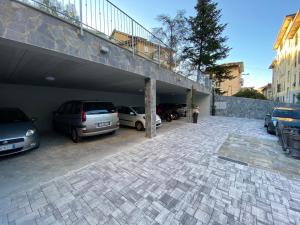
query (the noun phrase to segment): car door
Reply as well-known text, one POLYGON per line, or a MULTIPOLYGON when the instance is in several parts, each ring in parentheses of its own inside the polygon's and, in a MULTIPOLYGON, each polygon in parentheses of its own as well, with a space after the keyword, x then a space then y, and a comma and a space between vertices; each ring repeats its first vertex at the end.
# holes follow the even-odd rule
POLYGON ((69 133, 70 133, 71 117, 70 118, 72 107, 72 102, 67 102, 64 107, 63 110, 62 114, 60 115, 61 121, 61 125, 64 132, 69 133))
POLYGON ((66 103, 65 103, 61 105, 57 111, 55 111, 53 117, 54 117, 53 119, 56 130, 57 129, 61 131, 63 131, 62 117, 64 112, 64 109, 66 105, 66 103))
POLYGON ((134 126, 133 123, 134 118, 130 115, 131 109, 128 107, 121 107, 119 111, 119 116, 120 122, 122 125, 129 126, 134 126))

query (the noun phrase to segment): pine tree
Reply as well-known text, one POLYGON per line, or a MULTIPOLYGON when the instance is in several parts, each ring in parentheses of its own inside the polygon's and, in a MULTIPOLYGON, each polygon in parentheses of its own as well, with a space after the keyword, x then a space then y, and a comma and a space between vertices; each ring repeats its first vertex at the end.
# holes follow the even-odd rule
POLYGON ((221 16, 221 10, 216 7, 219 5, 211 0, 199 0, 195 8, 197 12, 196 16, 188 18, 188 22, 191 28, 191 31, 187 39, 189 44, 185 47, 183 53, 183 57, 188 60, 193 68, 197 70, 197 81, 201 80, 200 79, 201 73, 205 72, 207 68, 211 68, 216 66, 216 62, 223 59, 227 57, 230 50, 230 48, 226 46, 227 37, 223 36, 223 32, 227 25, 220 22, 221 16))

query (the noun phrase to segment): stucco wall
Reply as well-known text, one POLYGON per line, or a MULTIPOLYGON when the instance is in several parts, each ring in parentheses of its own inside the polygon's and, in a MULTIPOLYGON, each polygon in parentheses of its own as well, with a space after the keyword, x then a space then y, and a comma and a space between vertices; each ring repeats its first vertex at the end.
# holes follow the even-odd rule
POLYGON ((225 80, 225 81, 221 83, 220 87, 221 91, 226 92, 224 95, 227 96, 231 96, 235 94, 240 91, 241 87, 241 77, 240 70, 238 66, 230 68, 230 76, 231 74, 234 78, 231 80, 225 80))
POLYGON ((300 105, 294 104, 281 103, 267 100, 263 100, 243 98, 238 97, 222 96, 216 96, 215 99, 216 116, 238 117, 247 118, 262 119, 264 118, 266 114, 271 113, 273 108, 277 106, 291 106, 300 107, 300 105))
POLYGON ((38 118, 36 124, 38 128, 42 131, 50 130, 52 127, 51 123, 52 119, 52 112, 56 110, 62 103, 68 100, 85 99, 89 100, 112 101, 116 105, 144 105, 144 94, 136 95, 120 93, 103 92, 74 89, 69 89, 48 87, 36 86, 22 85, 0 84, 0 107, 18 107, 22 109, 29 117, 34 117, 38 118))

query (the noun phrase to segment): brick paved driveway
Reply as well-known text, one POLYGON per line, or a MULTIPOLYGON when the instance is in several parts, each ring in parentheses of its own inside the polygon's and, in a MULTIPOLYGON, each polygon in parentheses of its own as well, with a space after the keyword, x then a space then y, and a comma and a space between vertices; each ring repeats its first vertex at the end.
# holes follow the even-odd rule
POLYGON ((183 127, 168 132, 152 140, 146 140, 142 143, 133 147, 130 152, 121 152, 107 158, 32 189, 0 199, 0 224, 103 224, 108 225, 131 224, 167 224, 171 225, 224 224, 300 224, 300 177, 284 174, 271 170, 242 165, 223 160, 218 158, 218 148, 226 141, 229 134, 242 135, 247 135, 275 141, 275 138, 265 133, 263 121, 231 118, 214 117, 201 120, 199 125, 187 124, 183 127))

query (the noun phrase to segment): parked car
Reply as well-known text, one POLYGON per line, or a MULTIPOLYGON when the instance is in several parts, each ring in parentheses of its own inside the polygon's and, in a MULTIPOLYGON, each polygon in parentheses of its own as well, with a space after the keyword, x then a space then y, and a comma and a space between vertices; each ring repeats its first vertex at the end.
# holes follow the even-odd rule
POLYGON ((178 107, 177 112, 179 113, 180 117, 186 117, 187 111, 187 105, 185 104, 180 104, 178 107))
POLYGON ((160 119, 167 120, 165 121, 170 122, 175 119, 175 115, 173 113, 172 115, 172 110, 164 105, 163 104, 159 104, 156 108, 156 110, 157 114, 162 118, 160 119))
MULTIPOLYGON (((119 106, 118 109, 118 111, 120 119, 120 124, 126 126, 134 127, 139 131, 141 131, 145 129, 145 123, 146 125, 145 116, 145 108, 143 107, 120 106, 119 106)), ((157 114, 156 117, 156 126, 159 127, 160 127, 162 123, 161 119, 157 114)))
POLYGON ((40 140, 39 133, 37 129, 34 124, 35 119, 30 119, 26 116, 24 112, 17 108, 0 108, 0 156, 8 155, 16 153, 22 152, 33 149, 38 148, 40 144, 40 140))
POLYGON ((175 120, 176 120, 180 118, 180 113, 178 111, 179 107, 180 108, 182 107, 178 104, 168 103, 161 103, 163 104, 159 104, 158 106, 164 114, 165 113, 169 113, 174 121, 175 120))
POLYGON ((267 132, 273 134, 277 133, 276 132, 276 126, 278 125, 278 121, 288 121, 294 118, 296 113, 297 114, 299 109, 292 108, 286 107, 277 107, 273 110, 272 114, 267 114, 265 118, 265 127, 267 127, 267 132))
POLYGON ((98 135, 108 133, 113 133, 119 129, 119 119, 117 111, 115 107, 112 102, 88 101, 69 101, 60 106, 58 110, 53 113, 53 125, 55 130, 63 131, 71 136, 72 141, 76 143, 79 142, 82 137, 98 135))
POLYGON ((279 143, 284 151, 289 150, 290 153, 294 156, 300 157, 300 109, 295 109, 290 111, 290 115, 289 118, 284 119, 280 120, 277 121, 276 130, 276 134, 278 138, 279 143))

